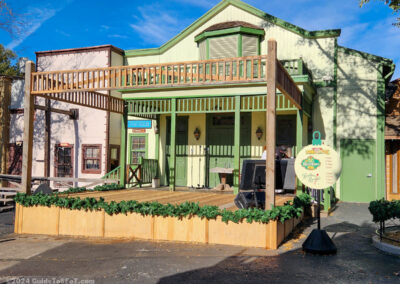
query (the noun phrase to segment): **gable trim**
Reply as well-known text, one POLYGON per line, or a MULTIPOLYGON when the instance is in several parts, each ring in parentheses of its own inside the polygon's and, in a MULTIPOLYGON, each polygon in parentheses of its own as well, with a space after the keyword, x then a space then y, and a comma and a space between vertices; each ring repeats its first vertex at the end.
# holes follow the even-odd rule
POLYGON ((221 36, 238 33, 255 35, 259 36, 263 36, 265 33, 265 31, 251 28, 243 27, 234 27, 236 28, 231 28, 213 31, 210 31, 204 32, 195 37, 195 42, 198 42, 206 38, 210 37, 221 36))
POLYGON ((271 15, 264 12, 250 5, 239 0, 223 0, 213 8, 169 41, 160 47, 156 48, 129 50, 125 50, 125 57, 131 57, 151 55, 160 55, 172 47, 218 13, 228 6, 232 5, 249 13, 259 17, 280 27, 309 39, 336 37, 340 36, 341 30, 337 29, 313 31, 308 31, 271 15))
POLYGON ((348 55, 353 55, 364 58, 364 59, 373 61, 377 63, 382 63, 391 65, 394 62, 390 59, 378 56, 368 53, 345 47, 341 46, 338 46, 338 50, 348 55))

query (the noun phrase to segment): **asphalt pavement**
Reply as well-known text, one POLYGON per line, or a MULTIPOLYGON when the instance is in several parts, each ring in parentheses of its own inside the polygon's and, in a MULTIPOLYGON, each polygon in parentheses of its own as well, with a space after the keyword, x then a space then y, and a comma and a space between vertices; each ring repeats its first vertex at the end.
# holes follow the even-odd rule
POLYGON ((337 254, 324 256, 305 254, 300 246, 316 223, 311 220, 305 223, 277 250, 269 250, 231 246, 193 244, 131 240, 91 239, 22 235, 11 235, 13 212, 0 213, 0 283, 400 283, 400 258, 383 253, 372 246, 371 237, 377 226, 372 222, 366 204, 339 203, 337 208, 329 218, 322 218, 322 225, 333 239, 338 249, 337 254))

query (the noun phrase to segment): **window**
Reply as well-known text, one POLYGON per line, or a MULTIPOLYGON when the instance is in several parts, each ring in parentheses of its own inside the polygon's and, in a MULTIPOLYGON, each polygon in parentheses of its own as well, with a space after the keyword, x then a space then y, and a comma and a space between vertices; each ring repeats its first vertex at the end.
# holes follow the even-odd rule
POLYGON ((101 173, 101 144, 95 144, 91 145, 85 144, 87 145, 82 145, 82 173, 86 173, 99 174, 101 173))
POLYGON ((146 158, 147 140, 147 136, 145 135, 131 135, 130 138, 130 164, 138 164, 139 162, 139 158, 146 158))
POLYGON ((113 170, 119 166, 120 148, 120 146, 118 145, 110 145, 110 165, 110 170, 113 170))
MULTIPOLYGON (((64 144, 56 144, 55 147, 55 177, 73 177, 73 145, 68 144, 62 145, 64 144)), ((63 186, 67 185, 72 186, 73 182, 64 183, 66 182, 55 182, 54 186, 63 186)))
POLYGON ((18 143, 13 143, 9 144, 9 148, 8 152, 9 154, 7 162, 7 169, 8 169, 7 173, 13 175, 21 175, 22 173, 22 152, 23 154, 22 142, 18 143))
POLYGON ((195 37, 195 40, 198 44, 200 60, 241 57, 260 55, 260 43, 265 34, 264 28, 242 21, 232 21, 226 22, 218 23, 209 27, 195 37))
POLYGON ((229 35, 229 36, 210 38, 209 41, 209 59, 213 59, 228 58, 237 57, 238 55, 238 35, 229 35))

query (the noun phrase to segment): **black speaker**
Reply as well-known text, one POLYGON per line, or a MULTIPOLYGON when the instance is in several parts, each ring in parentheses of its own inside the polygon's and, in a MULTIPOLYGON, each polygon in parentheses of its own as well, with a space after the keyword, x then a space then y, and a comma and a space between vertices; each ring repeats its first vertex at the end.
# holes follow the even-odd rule
POLYGON ((264 209, 265 207, 265 192, 256 192, 253 191, 249 192, 239 192, 237 196, 235 197, 234 202, 236 206, 240 209, 246 209, 255 207, 257 208, 264 209))
MULTIPOLYGON (((255 189, 260 189, 265 188, 265 166, 266 160, 243 160, 242 170, 240 184, 240 189, 244 190, 255 189)), ((282 175, 281 162, 280 160, 275 160, 275 189, 283 189, 284 181, 284 175, 282 175)), ((286 166, 285 171, 286 173, 286 166)))

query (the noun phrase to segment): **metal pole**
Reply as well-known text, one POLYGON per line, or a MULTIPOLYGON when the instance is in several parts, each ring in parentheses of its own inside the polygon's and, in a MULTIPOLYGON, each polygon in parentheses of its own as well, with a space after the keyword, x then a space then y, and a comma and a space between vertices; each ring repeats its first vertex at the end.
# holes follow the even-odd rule
POLYGON ((321 191, 319 189, 317 192, 317 218, 318 226, 318 230, 320 230, 320 204, 321 191))

